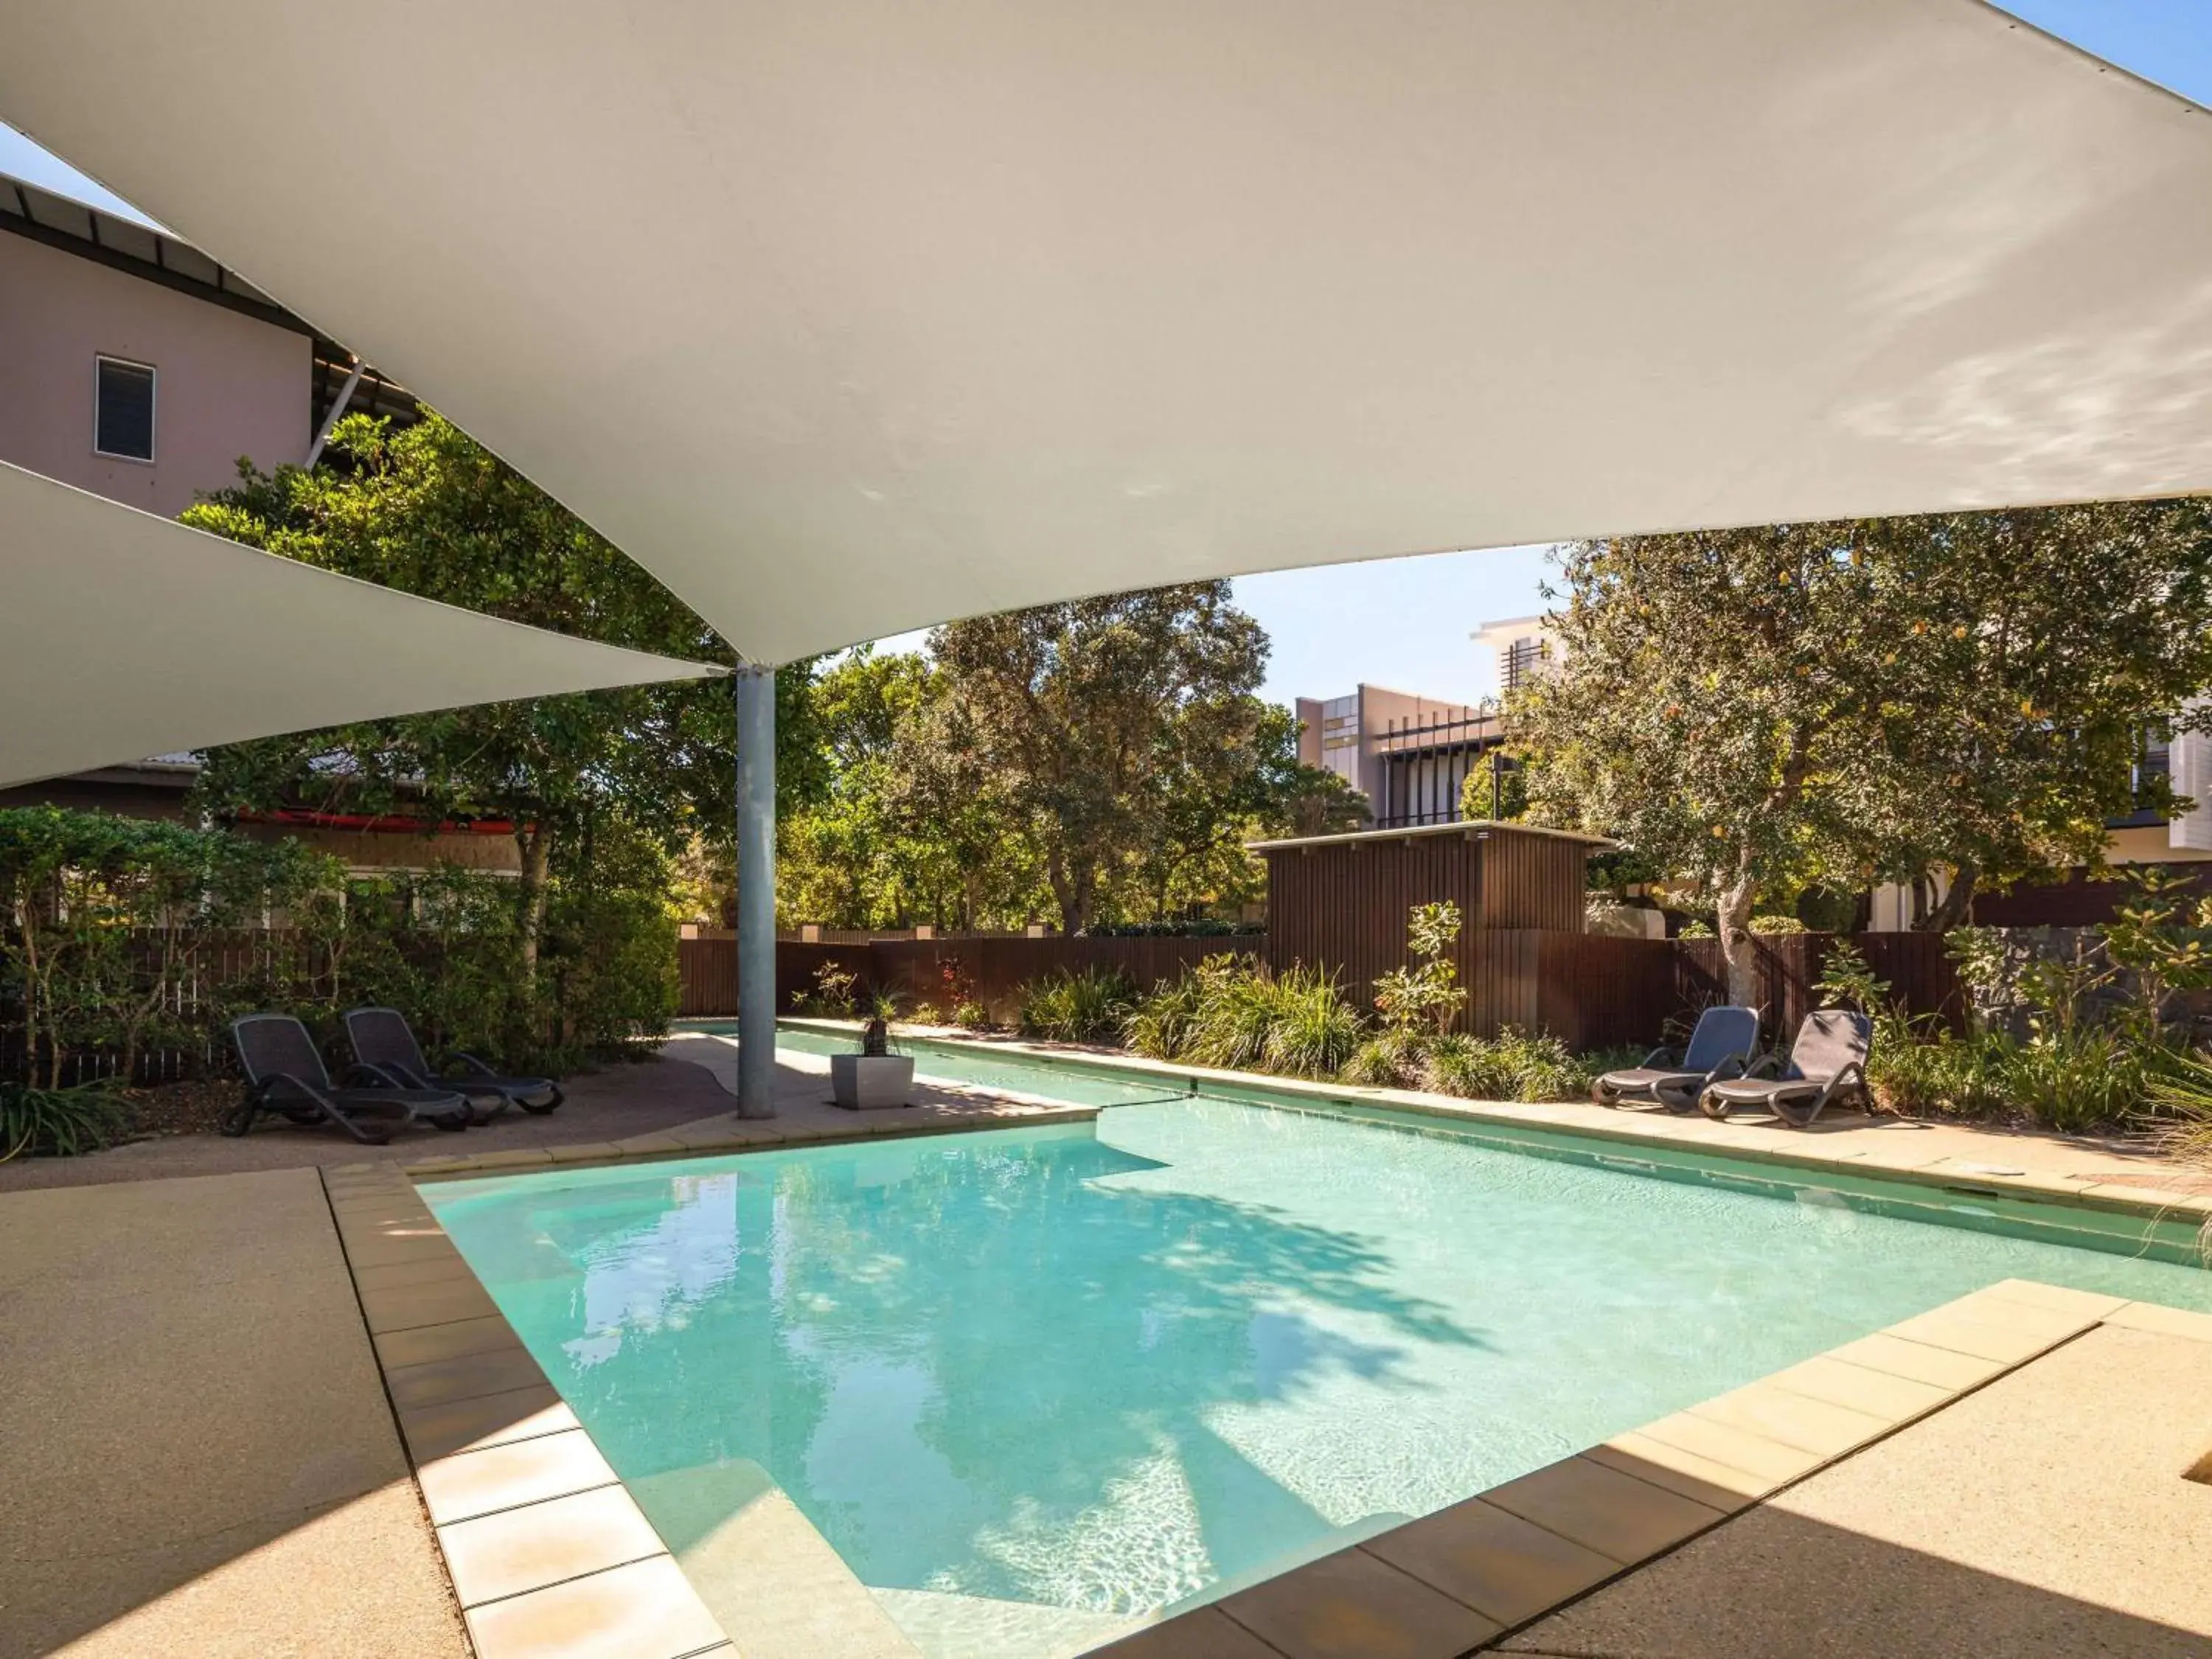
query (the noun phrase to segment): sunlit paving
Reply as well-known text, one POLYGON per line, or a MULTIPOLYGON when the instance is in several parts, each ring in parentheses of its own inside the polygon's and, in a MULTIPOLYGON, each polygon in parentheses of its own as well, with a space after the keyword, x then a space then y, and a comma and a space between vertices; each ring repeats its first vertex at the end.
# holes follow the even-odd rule
POLYGON ((2212 20, 2149 0, 1712 0, 1321 5, 477 5, 385 13, 30 0, 0 54, 0 1655, 214 1659, 1757 1659, 2212 1655, 2212 20))

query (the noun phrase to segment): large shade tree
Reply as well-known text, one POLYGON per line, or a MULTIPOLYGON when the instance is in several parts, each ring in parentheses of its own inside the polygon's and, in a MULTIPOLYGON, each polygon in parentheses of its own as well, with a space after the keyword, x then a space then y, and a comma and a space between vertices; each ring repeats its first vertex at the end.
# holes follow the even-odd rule
MULTIPOLYGON (((640 835, 674 852, 696 837, 726 843, 733 825, 734 715, 727 683, 711 679, 548 697, 383 720, 230 746, 210 754, 202 789, 218 811, 301 804, 373 811, 400 805, 427 818, 501 819, 512 823, 522 867, 517 897, 525 974, 534 971, 545 914, 548 875, 562 854, 640 835)), ((732 663, 735 655, 689 608, 574 515, 441 417, 428 411, 404 431, 359 415, 340 422, 317 469, 241 470, 240 483, 186 510, 185 522, 287 557, 471 610, 592 640, 683 658, 732 663)), ((795 806, 819 790, 823 767, 808 716, 810 670, 801 664, 778 674, 780 804, 795 806)), ((394 641, 394 673, 405 672, 404 642, 394 641)))
POLYGON ((1003 926, 1052 909, 1070 929, 1106 921, 1154 921, 1233 906, 1257 895, 1263 875, 1243 844, 1255 835, 1356 827, 1364 803, 1334 775, 1298 763, 1297 722, 1254 692, 1267 645, 1255 623, 1229 604, 1226 584, 1206 584, 979 619, 938 629, 930 653, 852 653, 822 671, 814 696, 830 783, 824 799, 793 821, 785 835, 781 900, 788 915, 848 925, 1003 926))
POLYGON ((1212 580, 1066 603, 945 624, 930 635, 931 652, 948 679, 955 736, 976 757, 1004 802, 1034 836, 1063 928, 1073 933, 1089 924, 1129 854, 1162 843, 1162 812, 1178 790, 1221 790, 1250 766, 1264 707, 1255 696, 1268 647, 1259 623, 1232 604, 1229 582, 1212 580))
POLYGON ((1531 759, 1531 803, 1539 815, 1613 833, 1662 868, 1698 883, 1715 902, 1732 998, 1754 996, 1748 924, 1761 892, 1802 883, 1949 875, 1957 909, 1977 884, 2098 859, 2106 818, 2146 796, 2136 769, 2146 723, 2179 709, 2212 682, 2212 525, 2202 503, 2121 504, 1617 538, 1567 550, 1556 667, 1509 699, 1514 742, 1531 759))

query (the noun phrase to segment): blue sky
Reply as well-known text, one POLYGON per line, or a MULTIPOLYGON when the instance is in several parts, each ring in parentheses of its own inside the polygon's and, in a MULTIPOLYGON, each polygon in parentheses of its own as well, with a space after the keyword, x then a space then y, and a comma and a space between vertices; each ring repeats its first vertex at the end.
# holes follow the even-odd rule
MULTIPOLYGON (((1496 689, 1491 661, 1468 637, 1480 623, 1539 611, 1547 561, 1543 550, 1514 549, 1366 562, 1239 579, 1235 586, 1241 602, 1267 627, 1275 646, 1265 691, 1278 700, 1340 694, 1362 680, 1447 699, 1470 700, 1496 689)), ((2212 0, 2007 0, 2005 9, 2196 101, 2212 107, 2212 0)), ((134 210, 4 125, 0 125, 0 170, 136 218, 134 210)))

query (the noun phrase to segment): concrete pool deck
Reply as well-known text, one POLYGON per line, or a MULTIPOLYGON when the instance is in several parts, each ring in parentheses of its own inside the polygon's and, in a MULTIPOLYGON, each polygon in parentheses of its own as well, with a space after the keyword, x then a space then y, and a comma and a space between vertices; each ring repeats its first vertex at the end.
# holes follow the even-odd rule
MULTIPOLYGON (((0 1518, 0 1653, 455 1656, 617 1655, 678 1659, 721 1650, 726 1638, 444 1237, 396 1159, 356 1153, 302 1169, 0 1196, 0 1434, 13 1451, 15 1501, 0 1518)), ((2078 1653, 2085 1630, 2118 1654, 2212 1651, 2212 1629, 2182 1564, 2212 1549, 2212 1488, 2160 1474, 2196 1437, 2191 1459, 2212 1452, 2212 1317, 2017 1285, 1993 1289, 1644 1430, 1419 1522, 1421 1539, 1377 1539, 1103 1650, 1139 1655, 1455 1656, 1482 1645, 1595 1657, 1824 1650, 1796 1638, 1836 1623, 1836 1597, 1896 1599, 1920 1624, 1832 1650, 1939 1654, 1946 1620, 2017 1614, 2010 1652, 2078 1653), (1712 1647, 1712 1597, 1781 1609, 1712 1647), (1376 1585, 1413 1615, 1375 1625, 1376 1585), (2068 1547, 2097 1571, 2069 1577, 2068 1547)), ((811 1057, 780 1072, 778 1120, 744 1127, 723 1112, 620 1141, 503 1147, 483 1173, 1091 1115, 979 1090, 933 1091, 915 1111, 851 1115, 825 1106, 811 1057)), ((671 1049, 721 1066, 728 1046, 686 1038, 671 1049)), ((454 1142, 422 1138, 416 1163, 454 1142)))
POLYGON ((0 1504, 0 1653, 122 1659, 188 1654, 198 1658, 464 1659, 469 1649, 382 1388, 317 1171, 292 1170, 16 1194, 0 1202, 0 1446, 5 1446, 8 1502, 0 1504))

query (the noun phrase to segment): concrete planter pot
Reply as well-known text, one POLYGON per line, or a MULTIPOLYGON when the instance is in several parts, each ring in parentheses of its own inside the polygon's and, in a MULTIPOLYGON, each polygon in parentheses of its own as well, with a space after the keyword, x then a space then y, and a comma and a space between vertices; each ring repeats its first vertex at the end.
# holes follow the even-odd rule
POLYGON ((908 1104, 914 1073, 914 1060, 909 1055, 872 1056, 856 1054, 840 1054, 830 1056, 834 1104, 849 1109, 870 1109, 900 1107, 908 1104))

